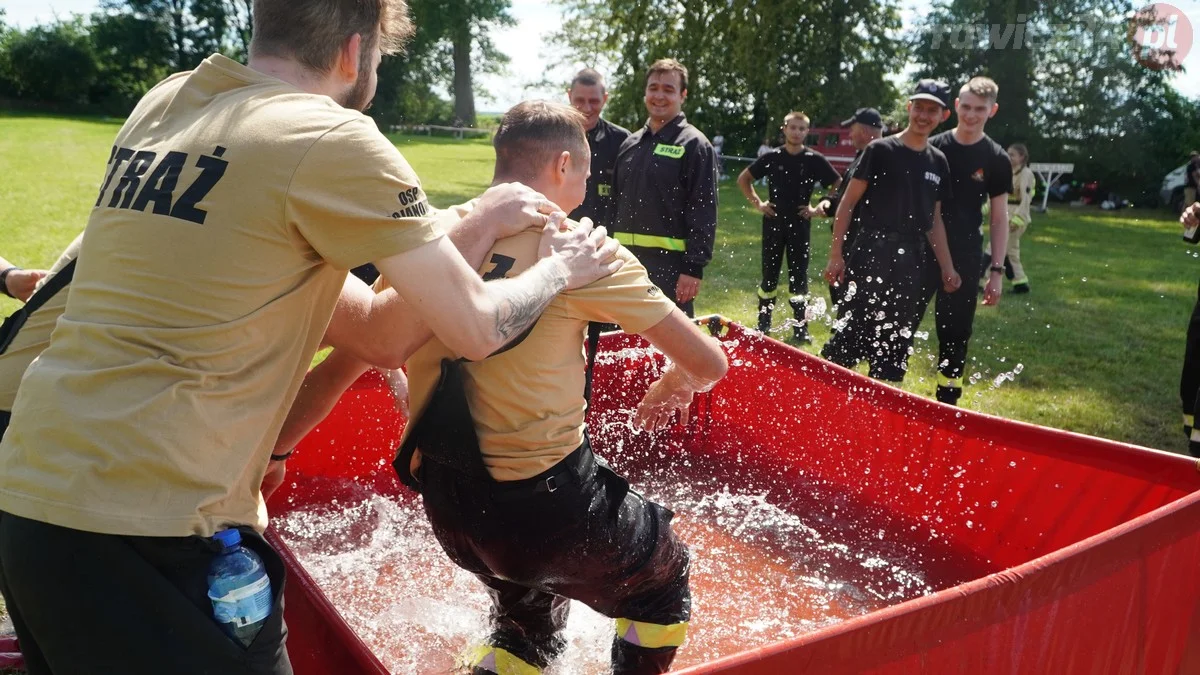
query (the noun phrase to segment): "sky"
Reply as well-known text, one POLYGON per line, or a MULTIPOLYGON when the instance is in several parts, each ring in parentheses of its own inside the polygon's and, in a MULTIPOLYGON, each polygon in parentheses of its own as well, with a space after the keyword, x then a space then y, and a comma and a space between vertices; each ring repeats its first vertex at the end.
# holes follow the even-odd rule
MULTIPOLYGON (((561 22, 561 8, 544 0, 512 0, 512 14, 517 21, 517 26, 494 32, 493 38, 498 48, 512 59, 505 74, 481 77, 480 84, 489 94, 477 99, 477 108, 486 111, 502 111, 523 99, 566 97, 561 87, 545 87, 538 84, 545 81, 566 82, 582 64, 567 62, 549 40, 561 22)), ((24 28, 53 19, 56 15, 66 17, 73 13, 89 13, 98 6, 98 0, 0 0, 0 8, 6 11, 8 22, 24 28)), ((1190 72, 1175 76, 1174 85, 1188 97, 1200 97, 1200 43, 1183 62, 1190 72)), ((1200 33, 1200 0, 1175 0, 1171 3, 1180 9, 1190 20, 1194 34, 1200 33)), ((906 26, 929 7, 929 0, 903 0, 903 16, 906 26)))

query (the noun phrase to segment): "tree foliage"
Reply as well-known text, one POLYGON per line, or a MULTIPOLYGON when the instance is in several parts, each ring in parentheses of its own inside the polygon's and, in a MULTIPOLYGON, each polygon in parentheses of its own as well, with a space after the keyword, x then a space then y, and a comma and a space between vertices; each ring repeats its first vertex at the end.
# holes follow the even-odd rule
POLYGON ((1170 85, 1164 72, 1143 66, 1134 59, 1127 39, 1134 12, 1129 0, 939 0, 913 35, 912 50, 922 74, 961 84, 977 73, 992 76, 1000 87, 1000 110, 987 129, 1000 143, 1026 142, 1035 161, 1073 162, 1078 175, 1100 181, 1107 189, 1144 203, 1153 201, 1163 175, 1183 161, 1192 146, 1178 141, 1200 133, 1195 103, 1182 98, 1170 85))
POLYGON ((578 61, 609 70, 612 94, 608 114, 625 125, 639 126, 645 114, 642 99, 645 70, 656 58, 673 57, 689 68, 688 118, 712 135, 720 130, 731 150, 748 153, 766 136, 776 136, 783 116, 791 110, 805 110, 817 125, 842 119, 861 106, 887 107, 897 94, 887 76, 905 63, 904 43, 896 37, 902 25, 897 0, 615 0, 561 0, 567 19, 558 39, 578 61))

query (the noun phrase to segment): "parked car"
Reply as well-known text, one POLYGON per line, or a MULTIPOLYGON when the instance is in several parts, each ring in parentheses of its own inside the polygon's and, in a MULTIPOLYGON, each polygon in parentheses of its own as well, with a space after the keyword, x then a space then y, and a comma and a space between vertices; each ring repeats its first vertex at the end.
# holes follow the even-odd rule
POLYGON ((1175 213, 1181 213, 1183 209, 1183 192, 1187 163, 1166 174, 1163 180, 1160 195, 1163 204, 1168 206, 1175 213))

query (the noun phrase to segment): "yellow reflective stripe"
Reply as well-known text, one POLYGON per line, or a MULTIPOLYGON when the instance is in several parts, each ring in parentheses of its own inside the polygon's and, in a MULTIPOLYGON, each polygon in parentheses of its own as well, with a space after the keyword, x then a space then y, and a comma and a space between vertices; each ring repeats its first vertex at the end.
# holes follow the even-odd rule
POLYGON ((612 189, 610 184, 597 184, 597 194, 600 196, 611 196, 611 189, 612 189))
POLYGON ((1010 217, 1010 224, 1013 224, 1017 227, 1022 227, 1027 225, 1027 221, 1020 215, 1015 214, 1010 217))
POLYGON ((939 386, 950 388, 962 388, 962 382, 961 378, 950 378, 939 372, 937 378, 937 382, 939 386))
POLYGON ((1029 282, 1028 276, 1023 276, 1012 281, 1013 285, 1028 284, 1029 282))
POLYGON ((1188 427, 1194 427, 1194 415, 1183 414, 1184 425, 1188 427))
POLYGON ((776 290, 768 292, 761 289, 761 287, 757 287, 757 293, 759 298, 765 300, 775 299, 778 295, 779 289, 777 288, 776 290))
POLYGON ((540 675, 540 669, 531 665, 504 649, 488 645, 479 645, 470 650, 466 656, 468 668, 480 668, 499 675, 540 675))
POLYGON ((686 251, 687 239, 623 232, 619 232, 612 236, 620 243, 627 246, 638 246, 648 248, 655 248, 673 251, 686 251))
POLYGON ((632 644, 648 648, 675 647, 681 646, 685 640, 688 626, 688 622, 666 625, 641 622, 625 619, 616 619, 616 634, 623 640, 632 644))

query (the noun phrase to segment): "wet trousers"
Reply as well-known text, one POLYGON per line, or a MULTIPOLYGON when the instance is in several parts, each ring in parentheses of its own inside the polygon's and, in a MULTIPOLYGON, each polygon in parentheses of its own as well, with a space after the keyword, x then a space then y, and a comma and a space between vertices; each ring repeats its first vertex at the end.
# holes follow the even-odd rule
POLYGON ((119 673, 123 675, 291 675, 292 669, 285 647, 286 629, 283 618, 284 566, 280 558, 261 536, 249 528, 241 528, 243 544, 263 557, 275 598, 270 616, 249 648, 231 640, 215 622, 206 579, 209 564, 220 548, 213 540, 199 537, 139 537, 101 534, 70 529, 0 512, 0 586, 31 675, 89 675, 99 673, 119 673))
POLYGON ((938 340, 938 361, 939 385, 960 389, 977 306, 978 292, 977 286, 971 281, 974 271, 981 267, 983 258, 978 240, 971 240, 950 251, 955 266, 964 280, 959 290, 948 294, 943 288, 940 268, 931 251, 927 250, 922 266, 922 284, 916 326, 920 324, 931 300, 935 300, 936 333, 938 340))
POLYGON ((1196 457, 1200 457, 1200 431, 1195 430, 1194 417, 1200 406, 1200 289, 1198 289, 1197 300, 1190 318, 1187 330, 1185 351, 1180 386, 1180 395, 1184 420, 1184 429, 1189 438, 1189 452, 1196 457))
POLYGON ((846 266, 846 294, 839 308, 835 333, 822 350, 822 357, 850 369, 866 359, 870 365, 870 377, 884 381, 899 382, 904 378, 911 335, 919 319, 924 236, 865 230, 857 235, 846 266))
POLYGON ((438 463, 424 463, 420 470, 424 506, 439 543, 456 565, 476 575, 487 587, 492 600, 493 634, 472 660, 477 672, 502 672, 494 665, 514 657, 533 667, 543 669, 566 647, 562 635, 571 598, 584 603, 604 615, 617 619, 617 633, 612 644, 613 673, 635 675, 666 672, 686 632, 690 609, 688 549, 670 529, 671 511, 630 490, 629 484, 595 456, 586 444, 543 474, 526 480, 485 484, 438 463))
POLYGON ((762 243, 761 247, 762 279, 758 292, 760 300, 759 320, 760 328, 770 329, 772 311, 777 302, 779 279, 785 251, 787 255, 790 302, 797 322, 804 321, 806 304, 805 297, 808 292, 808 277, 810 253, 811 222, 796 215, 774 217, 764 216, 762 220, 762 243))

